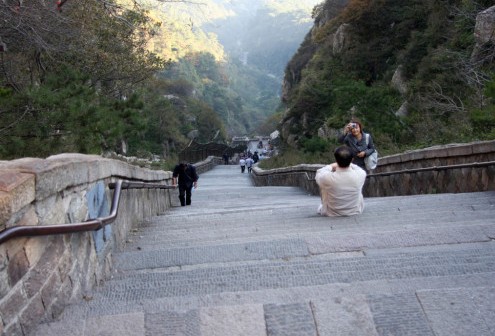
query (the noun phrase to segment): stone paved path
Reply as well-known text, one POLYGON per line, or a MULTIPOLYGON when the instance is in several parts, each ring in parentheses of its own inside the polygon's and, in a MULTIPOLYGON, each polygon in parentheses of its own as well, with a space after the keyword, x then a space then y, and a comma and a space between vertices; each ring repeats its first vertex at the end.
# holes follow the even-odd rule
POLYGON ((319 198, 292 187, 253 187, 247 174, 241 174, 238 166, 220 166, 201 175, 198 190, 193 192, 193 206, 175 208, 140 227, 122 253, 115 256, 115 272, 112 278, 90 295, 91 301, 84 300, 66 309, 61 320, 41 325, 34 335, 111 335, 272 336, 387 335, 408 336, 495 335, 495 192, 430 195, 366 199, 366 210, 362 215, 344 218, 324 218, 316 214, 319 198))

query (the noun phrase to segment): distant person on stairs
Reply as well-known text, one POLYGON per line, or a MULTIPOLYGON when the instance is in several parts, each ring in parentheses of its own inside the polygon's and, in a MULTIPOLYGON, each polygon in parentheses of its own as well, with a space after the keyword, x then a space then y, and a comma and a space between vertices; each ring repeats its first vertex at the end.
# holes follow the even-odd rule
POLYGON ((351 163, 353 159, 352 149, 345 145, 337 148, 334 153, 336 162, 319 169, 317 171, 315 179, 320 189, 321 200, 321 204, 318 209, 319 214, 325 216, 348 216, 362 213, 364 209, 364 201, 362 193, 362 189, 366 178, 366 171, 355 164, 351 163))
POLYGON ((244 173, 245 171, 246 165, 246 161, 244 157, 245 156, 241 156, 241 157, 239 161, 239 162, 241 169, 241 173, 244 173))
POLYGON ((173 173, 172 186, 179 187, 179 198, 181 206, 190 205, 191 203, 191 197, 192 187, 196 188, 197 184, 198 176, 196 172, 196 168, 192 165, 186 162, 182 162, 174 167, 173 173))
POLYGON ((246 166, 249 174, 250 172, 251 174, 252 168, 253 164, 254 166, 254 161, 249 155, 248 157, 245 161, 246 166))

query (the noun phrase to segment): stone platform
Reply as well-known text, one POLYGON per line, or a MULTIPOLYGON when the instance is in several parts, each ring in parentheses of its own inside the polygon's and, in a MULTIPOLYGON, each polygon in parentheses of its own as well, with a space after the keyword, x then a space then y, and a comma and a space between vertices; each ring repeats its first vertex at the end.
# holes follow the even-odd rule
POLYGON ((200 176, 199 188, 193 192, 192 206, 176 207, 135 230, 123 251, 113 257, 115 269, 112 277, 92 293, 88 293, 68 308, 58 320, 41 324, 33 335, 120 335, 263 336, 267 335, 300 336, 359 335, 382 336, 388 335, 407 336, 495 335, 495 192, 367 198, 365 212, 359 216, 335 218, 320 217, 316 212, 320 199, 294 187, 253 187, 248 173, 241 174, 239 166, 219 166, 200 176))

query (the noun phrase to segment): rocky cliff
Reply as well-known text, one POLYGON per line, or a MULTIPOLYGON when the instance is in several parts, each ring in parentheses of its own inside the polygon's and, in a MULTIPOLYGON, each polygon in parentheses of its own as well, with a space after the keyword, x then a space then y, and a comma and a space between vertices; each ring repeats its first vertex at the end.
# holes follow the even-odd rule
MULTIPOLYGON (((314 137, 333 138, 350 117, 359 117, 388 150, 392 151, 403 145, 457 141, 461 133, 468 138, 479 132, 478 121, 473 115, 481 111, 484 120, 493 110, 493 102, 485 92, 493 81, 495 34, 495 8, 490 1, 479 1, 478 6, 459 1, 452 5, 427 1, 414 1, 414 6, 406 6, 400 1, 371 2, 367 1, 328 0, 314 9, 314 25, 297 52, 286 67, 282 98, 286 111, 280 127, 282 138, 292 146, 300 146, 303 141, 314 137)), ((488 118, 488 126, 481 130, 490 134, 494 131, 495 121, 488 118)))

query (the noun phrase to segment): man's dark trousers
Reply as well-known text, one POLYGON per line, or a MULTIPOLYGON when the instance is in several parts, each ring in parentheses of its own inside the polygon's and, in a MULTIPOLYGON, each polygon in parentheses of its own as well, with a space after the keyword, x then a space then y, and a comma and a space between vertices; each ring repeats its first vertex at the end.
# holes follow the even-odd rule
POLYGON ((179 185, 179 198, 181 205, 181 206, 190 205, 191 203, 191 198, 192 186, 188 187, 179 185))

